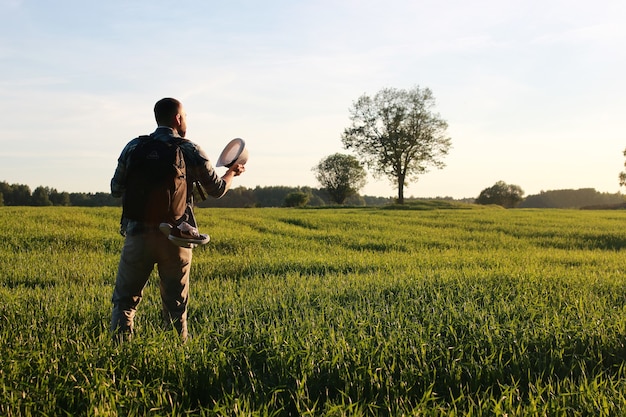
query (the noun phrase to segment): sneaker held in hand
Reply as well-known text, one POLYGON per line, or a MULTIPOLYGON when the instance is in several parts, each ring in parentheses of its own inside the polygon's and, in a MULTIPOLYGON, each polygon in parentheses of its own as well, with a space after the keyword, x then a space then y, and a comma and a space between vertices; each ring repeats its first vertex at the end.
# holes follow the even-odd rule
POLYGON ((169 240, 178 246, 189 248, 195 248, 196 246, 205 244, 209 242, 210 238, 208 234, 200 234, 197 229, 186 222, 182 222, 178 227, 173 227, 166 223, 161 223, 160 228, 161 232, 167 235, 169 240))

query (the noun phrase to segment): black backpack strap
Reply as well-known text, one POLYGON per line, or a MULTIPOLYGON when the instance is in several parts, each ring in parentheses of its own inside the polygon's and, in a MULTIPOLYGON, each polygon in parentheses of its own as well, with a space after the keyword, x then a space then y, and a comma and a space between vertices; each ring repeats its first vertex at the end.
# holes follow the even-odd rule
POLYGON ((196 181, 193 183, 195 186, 195 187, 199 194, 202 201, 206 200, 207 197, 206 196, 204 193, 202 186, 198 181, 196 181))

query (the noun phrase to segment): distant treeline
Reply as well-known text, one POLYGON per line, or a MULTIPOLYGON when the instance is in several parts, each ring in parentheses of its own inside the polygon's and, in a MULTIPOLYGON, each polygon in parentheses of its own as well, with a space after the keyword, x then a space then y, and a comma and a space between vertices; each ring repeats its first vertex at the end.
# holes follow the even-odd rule
POLYGON ((121 201, 112 197, 109 193, 100 192, 96 193, 76 193, 60 192, 53 188, 40 186, 36 188, 32 191, 28 185, 20 184, 9 184, 6 182, 0 182, 0 206, 91 206, 95 207, 100 206, 121 206, 121 201))
MULTIPOLYGON (((219 199, 209 198, 203 201, 196 200, 199 207, 281 207, 289 205, 289 196, 295 193, 306 195, 307 199, 306 206, 318 207, 331 206, 335 205, 324 190, 310 187, 269 186, 265 187, 258 186, 254 188, 239 187, 230 190, 226 195, 219 199)), ((395 200, 390 197, 379 197, 355 195, 347 199, 345 205, 352 206, 380 206, 391 203, 395 200)))
MULTIPOLYGON (((109 193, 102 192, 90 193, 76 193, 60 192, 53 188, 40 186, 31 191, 29 185, 19 184, 9 184, 5 182, 0 182, 0 206, 85 206, 89 207, 110 206, 121 206, 121 199, 112 197, 109 193)), ((204 201, 196 198, 197 206, 202 207, 281 207, 287 205, 288 196, 296 193, 306 195, 307 206, 330 206, 334 205, 323 190, 309 187, 296 187, 276 186, 264 187, 258 186, 254 189, 243 187, 231 189, 226 195, 219 199, 209 197, 204 201)), ((394 202, 392 198, 365 196, 356 195, 348 199, 345 205, 360 206, 380 206, 394 202)))
MULTIPOLYGON (((269 186, 265 187, 258 186, 254 188, 238 187, 230 190, 224 197, 217 199, 210 197, 203 201, 196 197, 197 206, 202 207, 280 207, 287 206, 292 194, 301 194, 306 196, 306 206, 317 207, 334 206, 324 190, 310 187, 269 186)), ((108 193, 103 192, 89 193, 76 193, 60 192, 53 188, 40 186, 31 191, 28 185, 0 182, 0 206, 85 206, 89 207, 112 206, 121 206, 121 199, 114 198, 108 193)), ((563 190, 543 191, 539 194, 527 196, 520 204, 518 208, 622 208, 626 201, 623 194, 601 193, 592 188, 585 188, 576 190, 569 189, 563 190)), ((347 206, 381 206, 394 203, 394 198, 355 195, 346 200, 347 206)), ((455 200, 451 197, 438 197, 436 198, 420 198, 416 200, 448 200, 466 203, 473 203, 472 199, 455 200)), ((405 202, 409 202, 413 199, 409 198, 405 202)))
POLYGON ((625 202, 624 194, 619 193, 614 194, 608 193, 601 193, 592 188, 584 188, 575 190, 571 189, 544 191, 536 195, 529 195, 520 203, 519 208, 620 208, 625 202))

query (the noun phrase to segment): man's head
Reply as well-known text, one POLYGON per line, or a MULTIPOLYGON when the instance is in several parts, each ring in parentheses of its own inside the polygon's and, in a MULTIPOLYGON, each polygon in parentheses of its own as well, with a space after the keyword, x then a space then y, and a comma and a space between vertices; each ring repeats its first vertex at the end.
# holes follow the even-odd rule
POLYGON ((186 123, 186 114, 182 104, 177 100, 173 98, 164 98, 155 103, 154 110, 155 118, 158 126, 165 126, 170 127, 177 131, 181 137, 185 137, 187 128, 186 123))

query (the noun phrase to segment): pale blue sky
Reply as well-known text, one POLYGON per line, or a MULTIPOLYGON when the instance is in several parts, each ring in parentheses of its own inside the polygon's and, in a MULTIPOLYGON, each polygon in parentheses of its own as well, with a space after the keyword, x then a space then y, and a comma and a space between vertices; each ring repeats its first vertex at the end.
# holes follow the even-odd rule
MULTIPOLYGON (((129 139, 154 130, 152 105, 165 95, 181 99, 188 113, 188 137, 201 145, 215 162, 222 147, 235 136, 247 139, 250 155, 246 174, 237 179, 236 186, 318 186, 310 169, 324 157, 343 150, 339 136, 349 124, 349 107, 362 94, 373 95, 383 87, 411 88, 417 85, 432 89, 437 101, 436 110, 448 121, 453 147, 443 170, 432 170, 405 189, 405 196, 434 196, 473 197, 499 180, 521 186, 528 196, 544 190, 591 187, 603 192, 619 192, 618 173, 624 169, 626 138, 626 5, 623 0, 574 1, 570 0, 450 0, 374 0, 262 1, 60 0, 54 1, 0 0, 0 112, 4 128, 0 140, 0 181, 55 188, 60 191, 107 192, 118 154, 129 139)), ((370 180, 362 193, 393 197, 397 193, 387 180, 370 180)))

